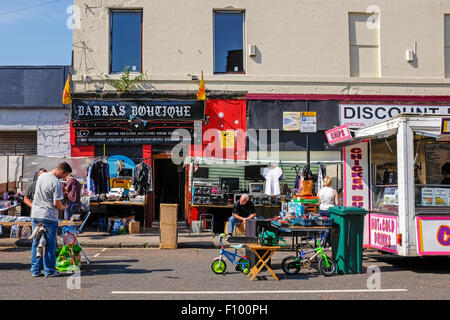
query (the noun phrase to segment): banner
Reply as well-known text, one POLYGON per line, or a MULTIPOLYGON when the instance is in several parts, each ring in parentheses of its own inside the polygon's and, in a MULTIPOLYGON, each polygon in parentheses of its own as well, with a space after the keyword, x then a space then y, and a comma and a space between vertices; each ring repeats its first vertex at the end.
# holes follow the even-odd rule
POLYGON ((397 243, 398 221, 398 216, 393 216, 374 214, 370 214, 369 220, 370 238, 370 247, 393 253, 398 253, 397 243))
POLYGON ((417 250, 419 255, 450 255, 450 217, 446 216, 440 217, 434 216, 432 217, 416 217, 417 231, 417 250))
POLYGON ((328 140, 329 144, 333 144, 351 139, 352 137, 349 129, 347 125, 343 125, 329 130, 325 132, 326 136, 328 140))
POLYGON ((148 121, 158 120, 175 121, 191 121, 204 119, 204 109, 205 102, 201 100, 191 101, 161 101, 157 100, 141 101, 113 101, 91 100, 73 100, 72 105, 72 120, 80 120, 84 121, 91 120, 104 120, 108 121, 121 120, 130 120, 136 118, 148 121))
POLYGON ((363 142, 358 144, 353 145, 343 148, 344 166, 344 206, 357 207, 361 207, 369 211, 370 202, 369 193, 369 142, 363 142))
POLYGON ((401 113, 410 113, 433 114, 446 114, 450 113, 450 106, 432 105, 383 105, 349 104, 339 104, 340 122, 341 125, 347 124, 349 128, 360 128, 372 125, 389 119, 401 113))

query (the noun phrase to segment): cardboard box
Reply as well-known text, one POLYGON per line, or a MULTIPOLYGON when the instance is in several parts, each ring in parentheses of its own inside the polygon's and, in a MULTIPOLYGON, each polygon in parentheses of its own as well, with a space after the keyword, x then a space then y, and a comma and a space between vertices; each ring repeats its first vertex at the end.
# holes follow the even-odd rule
POLYGON ((135 221, 133 222, 129 222, 129 233, 132 234, 139 234, 140 232, 140 223, 139 221, 135 221))
POLYGON ((177 226, 178 204, 160 204, 160 249, 177 249, 178 233, 177 226))
MULTIPOLYGON (((238 236, 245 236, 246 232, 246 229, 245 224, 241 223, 241 224, 235 226, 234 235, 238 236)), ((229 223, 227 220, 225 223, 224 233, 227 234, 228 234, 228 229, 229 223)))

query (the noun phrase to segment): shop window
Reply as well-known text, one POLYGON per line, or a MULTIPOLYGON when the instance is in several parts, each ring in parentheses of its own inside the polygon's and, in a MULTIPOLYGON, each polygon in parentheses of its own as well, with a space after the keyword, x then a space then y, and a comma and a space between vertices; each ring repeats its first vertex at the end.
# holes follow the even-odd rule
POLYGON ((111 10, 110 45, 110 73, 119 73, 124 71, 128 67, 131 72, 142 72, 142 11, 138 10, 111 10))
POLYGON ((379 36, 379 30, 371 26, 370 23, 372 14, 360 13, 349 13, 349 33, 350 55, 350 76, 355 77, 380 77, 380 59, 379 36))
POLYGON ((444 36, 445 43, 444 41, 445 51, 445 77, 450 77, 450 15, 445 15, 445 21, 444 25, 445 31, 444 29, 445 38, 444 36))
POLYGON ((214 73, 244 73, 244 14, 243 10, 239 12, 233 11, 214 11, 214 73))

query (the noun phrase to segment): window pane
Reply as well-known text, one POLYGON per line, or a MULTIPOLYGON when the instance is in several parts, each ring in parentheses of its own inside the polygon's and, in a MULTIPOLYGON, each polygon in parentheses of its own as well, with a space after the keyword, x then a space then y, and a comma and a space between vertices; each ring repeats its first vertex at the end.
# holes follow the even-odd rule
POLYGON ((243 36, 244 12, 214 12, 214 52, 215 56, 214 63, 214 72, 243 72, 243 36))
POLYGON ((111 72, 122 72, 126 66, 129 66, 131 72, 141 72, 141 22, 142 12, 134 11, 112 11, 112 24, 111 47, 111 72))

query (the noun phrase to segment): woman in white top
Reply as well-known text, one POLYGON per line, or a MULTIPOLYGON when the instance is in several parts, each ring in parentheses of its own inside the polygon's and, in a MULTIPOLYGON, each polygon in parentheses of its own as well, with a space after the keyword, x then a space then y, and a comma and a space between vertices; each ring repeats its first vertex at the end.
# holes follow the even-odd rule
POLYGON ((339 200, 338 193, 332 188, 330 186, 332 182, 331 178, 327 175, 324 179, 323 184, 324 187, 318 192, 319 204, 319 215, 329 217, 330 215, 328 211, 329 208, 333 206, 338 206, 339 204, 339 200))
MULTIPOLYGON (((324 187, 318 192, 319 204, 319 214, 322 216, 330 217, 330 214, 328 210, 330 207, 339 205, 339 197, 337 191, 330 187, 332 181, 330 177, 326 176, 324 179, 323 184, 324 187)), ((329 231, 324 231, 322 243, 324 248, 329 246, 329 231)))

